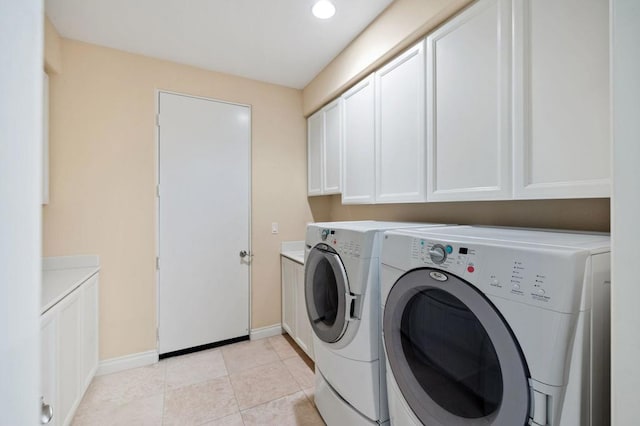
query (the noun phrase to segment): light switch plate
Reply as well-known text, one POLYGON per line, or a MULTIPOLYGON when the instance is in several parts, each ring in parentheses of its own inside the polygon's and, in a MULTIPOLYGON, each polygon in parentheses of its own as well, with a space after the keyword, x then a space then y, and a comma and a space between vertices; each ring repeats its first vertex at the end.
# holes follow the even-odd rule
POLYGON ((278 224, 277 222, 273 222, 271 225, 271 230, 272 234, 277 234, 279 233, 278 224))

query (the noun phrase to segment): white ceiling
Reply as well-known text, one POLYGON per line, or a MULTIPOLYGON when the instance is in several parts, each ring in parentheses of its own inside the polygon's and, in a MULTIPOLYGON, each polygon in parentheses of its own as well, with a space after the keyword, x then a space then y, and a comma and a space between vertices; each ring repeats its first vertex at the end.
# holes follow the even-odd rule
POLYGON ((378 15, 390 4, 393 0, 333 0, 337 10, 333 19, 318 20, 310 13, 314 0, 45 0, 46 13, 60 34, 64 37, 135 53, 295 88, 303 88, 378 15))

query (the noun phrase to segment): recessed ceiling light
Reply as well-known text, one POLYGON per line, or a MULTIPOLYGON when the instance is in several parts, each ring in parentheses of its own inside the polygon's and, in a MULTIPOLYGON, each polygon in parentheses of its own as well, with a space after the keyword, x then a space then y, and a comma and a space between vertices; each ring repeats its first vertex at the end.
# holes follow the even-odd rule
POLYGON ((332 17, 335 13, 335 6, 328 0, 318 0, 312 8, 312 12, 314 16, 320 19, 327 19, 332 17))

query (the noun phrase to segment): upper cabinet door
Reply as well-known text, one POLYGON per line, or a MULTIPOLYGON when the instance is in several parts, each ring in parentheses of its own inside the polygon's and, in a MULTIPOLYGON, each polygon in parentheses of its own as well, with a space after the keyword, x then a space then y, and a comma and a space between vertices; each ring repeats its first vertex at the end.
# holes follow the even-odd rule
POLYGON ((502 199, 511 199, 511 89, 511 0, 481 0, 427 37, 427 129, 428 187, 427 200, 432 201, 448 201, 502 199))
POLYGON ((514 90, 514 158, 515 198, 549 198, 610 197, 609 47, 609 2, 605 0, 514 0, 514 90))
POLYGON ((322 195, 322 148, 324 128, 323 117, 322 111, 319 111, 307 119, 308 132, 308 195, 322 195))
POLYGON ((322 190, 323 194, 337 194, 341 192, 342 148, 342 101, 339 99, 323 108, 324 122, 324 129, 322 173, 323 181, 323 185, 322 190))
POLYGON ((375 73, 376 139, 376 202, 421 202, 426 200, 425 149, 425 74, 424 41, 422 41, 399 56, 375 73))
POLYGON ((342 204, 372 204, 375 200, 375 160, 374 151, 375 147, 374 134, 374 78, 372 74, 342 95, 343 103, 343 179, 342 204))

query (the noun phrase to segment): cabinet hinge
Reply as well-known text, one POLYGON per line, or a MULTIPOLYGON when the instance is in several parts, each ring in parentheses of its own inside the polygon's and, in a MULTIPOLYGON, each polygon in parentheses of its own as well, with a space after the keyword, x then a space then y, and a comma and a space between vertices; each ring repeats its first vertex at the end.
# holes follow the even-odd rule
POLYGON ((156 256, 156 270, 159 270, 160 269, 159 258, 160 257, 156 256))

